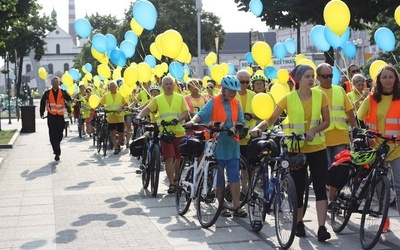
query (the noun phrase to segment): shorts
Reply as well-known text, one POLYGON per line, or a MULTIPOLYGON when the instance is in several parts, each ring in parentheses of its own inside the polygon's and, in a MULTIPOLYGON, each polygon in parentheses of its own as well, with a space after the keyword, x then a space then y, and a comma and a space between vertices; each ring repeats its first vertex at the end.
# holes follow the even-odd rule
POLYGON ((124 122, 132 122, 133 120, 133 114, 128 114, 124 116, 124 122))
POLYGON ((117 130, 117 132, 123 133, 124 131, 124 123, 109 123, 109 131, 116 130, 117 130))
POLYGON ((168 143, 161 141, 161 146, 162 154, 164 159, 172 158, 181 159, 181 157, 178 146, 184 137, 178 137, 180 138, 176 138, 172 143, 168 143))

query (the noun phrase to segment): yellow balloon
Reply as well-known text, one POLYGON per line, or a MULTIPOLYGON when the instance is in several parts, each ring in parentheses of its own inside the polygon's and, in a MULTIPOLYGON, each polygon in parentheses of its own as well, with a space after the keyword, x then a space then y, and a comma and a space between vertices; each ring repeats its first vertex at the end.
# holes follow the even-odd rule
POLYGON ((161 40, 161 44, 162 50, 164 54, 165 55, 173 59, 175 59, 179 54, 183 46, 183 39, 181 35, 178 31, 171 29, 169 29, 163 33, 161 40))
POLYGON ((251 67, 247 67, 246 70, 250 75, 253 75, 253 69, 251 67))
POLYGON ((341 36, 344 34, 350 23, 350 11, 347 5, 342 1, 338 0, 334 0, 327 3, 324 9, 323 16, 327 27, 334 33, 339 36, 341 36))
POLYGON ((73 80, 72 76, 67 72, 69 71, 64 71, 66 72, 62 75, 61 80, 61 82, 67 85, 68 87, 73 86, 73 80))
POLYGON ((400 5, 396 8, 394 16, 395 18, 395 20, 399 26, 400 24, 400 5))
POLYGON ((253 98, 251 103, 252 109, 255 115, 259 118, 265 120, 269 118, 272 114, 275 106, 273 98, 269 94, 265 93, 257 93, 253 98))
POLYGON ((111 71, 108 65, 106 64, 100 64, 99 66, 98 64, 97 70, 98 74, 102 77, 107 79, 111 77, 111 71))
POLYGON ((122 78, 121 73, 122 72, 118 70, 114 70, 112 75, 112 79, 117 80, 121 78, 122 78))
POLYGON ((100 102, 100 97, 94 94, 92 94, 89 98, 89 100, 88 100, 90 108, 94 109, 97 108, 100 102))
POLYGON ((381 60, 375 60, 370 66, 369 70, 370 76, 373 79, 375 79, 377 75, 382 68, 387 65, 387 63, 381 60))
POLYGON ((129 68, 125 69, 123 76, 124 80, 124 84, 125 82, 127 85, 132 87, 137 82, 139 75, 139 73, 136 67, 127 67, 129 68))
POLYGON ((139 62, 137 69, 139 73, 139 81, 144 82, 148 82, 150 80, 151 76, 151 68, 149 64, 145 62, 141 62, 140 64, 139 62))
POLYGON ((189 54, 189 49, 188 47, 184 42, 181 50, 179 54, 176 58, 176 60, 180 62, 185 63, 187 58, 189 54))
POLYGON ((263 68, 266 65, 271 61, 271 49, 269 45, 265 42, 261 41, 258 41, 252 46, 251 51, 254 61, 258 64, 263 68))
POLYGON ((132 93, 133 89, 134 88, 132 88, 126 84, 122 84, 119 89, 120 94, 125 98, 129 96, 132 93))
POLYGON ((86 79, 89 81, 92 81, 93 76, 92 75, 90 72, 87 72, 84 77, 86 79))
POLYGON ((203 86, 205 89, 207 86, 207 81, 211 79, 209 76, 204 76, 202 80, 203 86))
POLYGON ((163 33, 162 33, 158 35, 157 36, 154 43, 155 43, 157 51, 161 53, 162 55, 166 55, 165 54, 163 51, 161 43, 162 39, 163 33))
POLYGON ((185 62, 186 64, 190 64, 191 62, 192 56, 190 52, 189 52, 188 56, 185 62))
POLYGON ((150 52, 156 59, 161 60, 162 56, 161 52, 157 50, 157 48, 155 42, 153 42, 150 46, 150 52))
POLYGON ((316 70, 316 66, 314 62, 309 59, 305 58, 301 60, 300 60, 298 64, 299 65, 308 65, 314 69, 314 71, 316 70))
POLYGON ((189 82, 190 78, 189 80, 188 72, 186 71, 184 71, 184 75, 183 79, 186 83, 189 82))
POLYGON ((91 49, 91 53, 93 57, 101 63, 103 63, 103 61, 107 58, 108 58, 106 54, 103 54, 99 52, 92 47, 91 49))
POLYGON ((86 73, 84 74, 88 73, 85 67, 85 65, 83 65, 81 69, 83 73, 86 73))
POLYGON ((47 72, 42 70, 43 71, 39 71, 39 77, 44 80, 47 78, 47 72))
POLYGON ((212 61, 212 64, 215 64, 217 61, 217 56, 215 52, 210 52, 208 55, 212 61))
POLYGON ((298 54, 295 58, 295 64, 298 65, 299 63, 299 61, 303 60, 301 59, 306 59, 306 56, 303 54, 298 54))
POLYGON ((205 64, 209 67, 211 67, 214 63, 212 58, 208 55, 207 55, 204 60, 205 60, 205 64))
POLYGON ((210 74, 212 78, 213 79, 219 84, 224 76, 225 76, 223 67, 220 65, 216 65, 212 66, 212 67, 210 71, 210 74))
POLYGON ((289 80, 289 73, 287 69, 281 68, 283 69, 278 70, 277 74, 277 78, 279 82, 283 84, 288 82, 287 81, 289 80))
POLYGON ((75 93, 75 89, 73 85, 69 86, 67 86, 67 92, 69 95, 73 95, 75 93))
POLYGON ((220 64, 224 71, 224 76, 227 75, 228 75, 229 71, 229 65, 227 63, 223 63, 221 64, 220 64))
POLYGON ((168 72, 168 64, 166 62, 162 62, 164 63, 161 63, 161 65, 164 71, 164 73, 168 72))
POLYGON ((270 93, 272 96, 275 103, 278 103, 287 93, 287 91, 285 87, 281 84, 274 84, 271 88, 270 93))
POLYGON ((154 69, 155 74, 158 78, 159 77, 163 76, 164 72, 164 70, 162 66, 160 65, 156 65, 154 69))
POLYGON ((133 18, 132 17, 130 24, 131 30, 138 36, 140 36, 141 35, 143 31, 143 27, 137 23, 135 19, 133 18))

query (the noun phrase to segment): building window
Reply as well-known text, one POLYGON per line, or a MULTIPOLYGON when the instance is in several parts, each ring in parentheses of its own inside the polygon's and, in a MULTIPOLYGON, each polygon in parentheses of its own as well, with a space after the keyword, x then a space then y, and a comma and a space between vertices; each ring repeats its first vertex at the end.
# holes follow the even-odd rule
POLYGON ((64 72, 69 70, 69 65, 70 64, 66 63, 64 65, 64 72))
POLYGON ((60 45, 58 44, 56 44, 56 54, 60 54, 60 45))
POLYGON ((29 73, 32 69, 31 70, 31 66, 32 65, 28 64, 26 66, 26 73, 29 73))
POLYGON ((53 74, 54 72, 53 68, 53 64, 48 64, 48 72, 49 74, 53 74))

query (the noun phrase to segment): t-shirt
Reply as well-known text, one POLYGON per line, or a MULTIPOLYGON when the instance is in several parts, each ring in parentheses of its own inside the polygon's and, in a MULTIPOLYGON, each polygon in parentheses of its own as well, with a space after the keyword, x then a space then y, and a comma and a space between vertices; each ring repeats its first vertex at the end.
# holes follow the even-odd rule
MULTIPOLYGON (((304 101, 301 101, 302 103, 303 108, 304 112, 304 120, 306 121, 305 126, 305 131, 308 131, 310 126, 312 111, 312 98, 309 99, 304 101)), ((301 150, 302 153, 309 153, 316 152, 322 150, 326 148, 326 144, 325 143, 316 145, 312 145, 308 144, 308 140, 307 142, 306 140, 301 150)), ((277 105, 282 108, 282 109, 287 110, 287 95, 286 95, 279 101, 277 105)), ((329 100, 325 93, 322 96, 322 105, 321 110, 323 109, 322 108, 329 105, 329 100)))

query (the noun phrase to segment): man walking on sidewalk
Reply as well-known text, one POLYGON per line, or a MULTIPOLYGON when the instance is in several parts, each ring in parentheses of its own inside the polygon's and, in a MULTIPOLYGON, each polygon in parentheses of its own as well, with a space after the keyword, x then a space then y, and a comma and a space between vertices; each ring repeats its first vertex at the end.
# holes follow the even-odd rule
POLYGON ((67 93, 67 92, 59 87, 59 77, 53 77, 51 81, 52 87, 51 89, 45 91, 41 99, 40 106, 40 117, 43 119, 45 108, 47 112, 47 122, 49 129, 49 136, 53 151, 53 154, 55 154, 54 160, 59 162, 60 158, 61 152, 60 144, 62 140, 63 136, 63 131, 65 127, 64 113, 67 111, 65 105, 71 101, 71 97, 67 93))

